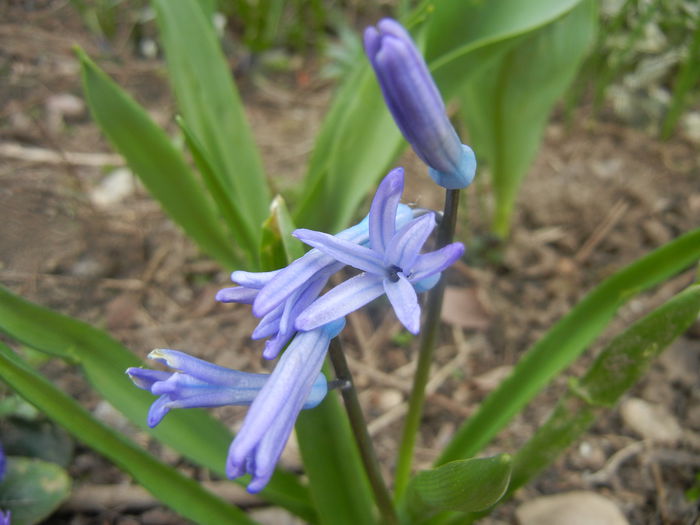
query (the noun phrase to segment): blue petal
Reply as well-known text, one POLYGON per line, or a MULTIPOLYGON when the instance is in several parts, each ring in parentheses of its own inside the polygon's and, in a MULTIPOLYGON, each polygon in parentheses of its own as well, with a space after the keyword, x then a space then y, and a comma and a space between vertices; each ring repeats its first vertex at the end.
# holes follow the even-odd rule
POLYGON ((259 291, 258 289, 250 288, 243 286, 239 286, 235 287, 231 287, 222 289, 217 292, 215 299, 220 302, 229 303, 236 302, 234 303, 252 304, 259 291))
POLYGON ((384 291, 382 283, 383 276, 371 274, 362 274, 351 278, 335 287, 315 301, 297 317, 295 325, 298 330, 310 330, 342 318, 382 295, 384 291))
POLYGON ((173 374, 170 372, 161 371, 135 367, 131 367, 125 371, 134 384, 136 386, 142 389, 150 391, 154 383, 166 380, 173 374))
POLYGON ((403 274, 398 273, 399 280, 395 282, 385 278, 383 282, 384 289, 397 317, 407 330, 413 334, 418 334, 420 327, 420 307, 417 299, 417 295, 413 287, 403 274))
POLYGON ((464 254, 464 245, 458 242, 447 245, 439 250, 419 255, 412 269, 412 274, 410 277, 411 282, 417 282, 443 271, 450 266, 464 254))
POLYGON ((369 219, 369 240, 371 249, 378 253, 384 253, 396 229, 396 220, 397 208, 403 191, 404 181, 403 168, 395 168, 382 181, 377 189, 370 208, 369 219))
POLYGON ((165 349, 155 349, 147 357, 166 364, 172 368, 188 374, 207 383, 224 386, 236 386, 251 380, 256 374, 250 374, 222 367, 201 359, 196 358, 180 351, 165 349))
POLYGON ((260 289, 268 283, 278 274, 280 270, 273 270, 275 271, 263 272, 258 272, 236 271, 232 272, 231 276, 231 280, 235 283, 248 288, 260 289))
POLYGON ((385 255, 385 263, 387 266, 392 264, 402 268, 404 272, 409 273, 414 265, 420 251, 436 225, 433 213, 429 213, 411 221, 399 230, 391 240, 385 255))
POLYGON ((382 262, 382 258, 374 251, 368 248, 338 238, 326 233, 303 229, 298 229, 293 232, 294 236, 303 242, 318 249, 323 252, 341 262, 367 272, 379 274, 384 272, 384 266, 382 262))

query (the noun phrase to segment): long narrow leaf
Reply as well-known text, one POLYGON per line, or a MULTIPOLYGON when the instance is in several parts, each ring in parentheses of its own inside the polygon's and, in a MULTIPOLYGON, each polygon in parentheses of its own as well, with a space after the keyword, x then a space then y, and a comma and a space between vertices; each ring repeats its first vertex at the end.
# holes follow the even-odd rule
POLYGON ((77 52, 82 68, 83 87, 87 103, 96 122, 117 151, 123 155, 131 168, 174 221, 206 252, 214 257, 223 265, 230 267, 242 262, 232 248, 231 240, 213 212, 212 207, 200 185, 181 154, 175 149, 167 135, 154 123, 143 109, 88 58, 79 48, 77 52))
MULTIPOLYGON (((154 400, 152 395, 133 386, 124 371, 129 367, 142 365, 141 361, 122 345, 105 333, 80 321, 65 316, 26 301, 0 286, 0 330, 29 346, 70 361, 79 365, 92 385, 102 396, 136 425, 147 430, 146 417, 149 406, 154 400)), ((193 461, 210 469, 224 477, 226 453, 232 437, 227 428, 204 411, 198 409, 172 410, 160 425, 149 431, 157 438, 193 461)), ((306 491, 292 475, 278 471, 262 495, 265 499, 282 506, 308 520, 314 520, 314 511, 310 508, 306 491)))
MULTIPOLYGON (((222 181, 217 175, 207 156, 203 146, 181 116, 175 118, 184 135, 187 145, 198 168, 203 181, 217 206, 218 210, 222 217, 230 227, 240 246, 254 247, 257 243, 258 234, 241 214, 240 210, 234 205, 223 185, 222 181)), ((255 263, 256 258, 254 253, 248 253, 248 257, 255 263)))
POLYGON ((312 410, 301 412, 295 427, 304 464, 309 480, 311 495, 319 514, 319 522, 328 525, 342 525, 371 524, 376 522, 373 512, 373 501, 366 475, 362 467, 358 451, 352 436, 347 418, 335 393, 330 393, 322 404, 312 410))
MULTIPOLYGON (((696 284, 683 291, 621 333, 602 350, 592 365, 581 379, 570 383, 569 390, 556 406, 547 420, 518 451, 513 462, 513 475, 505 497, 507 498, 546 468, 581 436, 602 413, 614 405, 624 393, 640 379, 653 361, 680 335, 692 324, 700 311, 700 285, 696 284)), ((467 520, 462 516, 453 522, 463 524, 484 516, 487 512, 471 514, 467 520)))
POLYGON ((109 459, 131 475, 142 485, 161 501, 182 515, 198 523, 225 524, 254 524, 240 509, 226 503, 206 490, 197 482, 185 477, 176 470, 155 459, 121 434, 97 421, 75 401, 29 367, 6 346, 0 342, 0 375, 14 390, 48 416, 68 430, 77 438, 109 459))
POLYGON ((631 264, 607 279, 590 292, 566 315, 555 324, 543 337, 530 348, 520 360, 509 377, 485 399, 477 411, 457 432, 436 462, 437 466, 452 460, 471 457, 480 450, 540 391, 558 374, 566 368, 603 330, 621 306, 642 291, 655 285, 685 268, 700 258, 700 229, 696 229, 670 242, 631 264))
POLYGON ((507 237, 513 207, 520 184, 538 150, 543 130, 555 103, 571 83, 594 36, 596 24, 596 8, 592 1, 586 0, 560 19, 522 38, 513 49, 469 80, 460 91, 461 113, 468 126, 472 146, 489 164, 496 204, 493 231, 502 237, 507 237))
MULTIPOLYGON (((212 23, 206 19, 201 8, 196 0, 153 0, 167 61, 170 81, 178 101, 178 106, 193 134, 201 144, 232 204, 247 223, 246 227, 259 234, 258 227, 266 217, 269 199, 269 194, 260 157, 252 136, 240 98, 232 79, 232 74, 218 43, 212 23)), ((244 247, 249 254, 257 253, 258 245, 244 247)), ((235 232, 240 225, 232 224, 235 232)))
POLYGON ((549 464, 578 438, 604 409, 612 407, 626 391, 634 385, 644 374, 653 360, 659 355, 696 320, 700 311, 700 285, 693 285, 635 323, 609 343, 598 356, 585 375, 578 381, 574 382, 566 396, 561 400, 548 420, 518 452, 514 460, 511 492, 524 484, 549 464))

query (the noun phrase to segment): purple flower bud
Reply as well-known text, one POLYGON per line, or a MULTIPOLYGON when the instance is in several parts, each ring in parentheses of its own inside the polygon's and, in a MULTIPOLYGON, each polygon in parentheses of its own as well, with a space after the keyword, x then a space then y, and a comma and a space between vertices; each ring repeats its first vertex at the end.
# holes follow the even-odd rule
POLYGON ((407 31, 394 19, 382 19, 376 27, 367 28, 364 35, 365 49, 374 69, 387 105, 401 131, 416 153, 429 167, 429 174, 439 185, 449 189, 464 188, 471 183, 475 175, 476 161, 473 151, 467 146, 462 144, 447 116, 442 98, 423 59, 407 31))

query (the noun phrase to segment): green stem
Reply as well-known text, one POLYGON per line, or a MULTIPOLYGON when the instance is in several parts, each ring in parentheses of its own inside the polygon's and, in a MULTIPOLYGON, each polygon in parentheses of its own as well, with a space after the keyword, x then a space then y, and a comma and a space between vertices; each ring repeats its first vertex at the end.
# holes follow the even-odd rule
POLYGON ((335 338, 330 342, 329 353, 337 378, 346 384, 340 389, 346 410, 358 448, 381 514, 386 525, 398 525, 399 521, 392 500, 381 473, 371 440, 348 365, 339 339, 335 338))
MULTIPOLYGON (((443 278, 428 294, 423 335, 419 351, 418 361, 412 389, 409 400, 408 411, 404 425, 397 463, 395 485, 395 500, 399 500, 403 495, 410 478, 414 447, 417 433, 419 429, 425 397, 425 389, 427 384, 435 346, 439 329, 440 316, 445 286, 443 278)), ((437 232, 437 249, 449 244, 452 240, 455 232, 459 199, 459 190, 446 190, 444 213, 437 232)))

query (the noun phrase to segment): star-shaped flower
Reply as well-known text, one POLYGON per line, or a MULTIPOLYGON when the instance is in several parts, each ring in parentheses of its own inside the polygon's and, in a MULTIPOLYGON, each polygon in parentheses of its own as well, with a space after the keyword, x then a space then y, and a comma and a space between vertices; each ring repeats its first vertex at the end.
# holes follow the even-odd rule
POLYGON ((325 233, 301 229, 294 232, 295 236, 307 244, 343 263, 354 267, 364 272, 340 284, 315 301, 297 317, 295 325, 298 330, 308 331, 343 317, 385 293, 402 324, 412 333, 418 333, 420 325, 420 310, 414 285, 437 276, 459 258, 465 252, 462 243, 453 243, 433 252, 420 254, 422 248, 436 224, 434 214, 430 213, 412 220, 397 230, 395 217, 403 189, 404 180, 402 171, 394 170, 382 181, 373 200, 369 215, 369 247, 365 247, 325 233))

